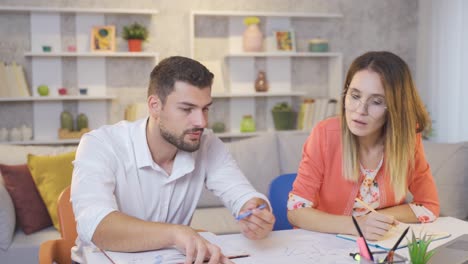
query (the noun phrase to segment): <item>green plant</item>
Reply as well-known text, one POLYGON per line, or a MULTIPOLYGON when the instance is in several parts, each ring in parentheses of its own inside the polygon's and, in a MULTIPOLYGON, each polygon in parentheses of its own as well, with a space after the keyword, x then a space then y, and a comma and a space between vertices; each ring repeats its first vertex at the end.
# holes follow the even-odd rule
POLYGON ((258 17, 254 16, 251 16, 247 17, 243 20, 244 24, 248 26, 249 25, 255 24, 259 24, 260 23, 260 19, 258 17))
POLYGON ((123 39, 127 40, 131 39, 135 39, 146 40, 148 36, 148 32, 147 28, 140 24, 135 22, 135 23, 132 24, 128 26, 124 26, 123 29, 123 39))
POLYGON ((432 240, 431 236, 427 236, 426 234, 419 239, 417 239, 413 231, 412 232, 412 238, 408 243, 408 248, 410 259, 412 264, 423 264, 427 263, 434 253, 434 250, 432 250, 428 251, 429 244, 433 241, 432 240))
POLYGON ((282 111, 286 111, 288 112, 293 111, 291 107, 288 103, 284 102, 280 102, 282 103, 277 103, 272 109, 273 112, 282 111))

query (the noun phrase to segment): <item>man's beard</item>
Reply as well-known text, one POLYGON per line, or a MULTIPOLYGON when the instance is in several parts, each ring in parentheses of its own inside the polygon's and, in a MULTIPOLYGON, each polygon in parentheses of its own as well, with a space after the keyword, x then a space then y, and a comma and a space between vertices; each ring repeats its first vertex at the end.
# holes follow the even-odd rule
POLYGON ((173 145, 177 148, 181 150, 189 152, 193 152, 199 149, 201 140, 201 136, 200 134, 200 139, 196 142, 188 142, 184 141, 184 138, 186 134, 195 132, 199 132, 199 131, 203 133, 203 128, 197 128, 185 130, 180 136, 178 136, 173 133, 172 133, 161 124, 159 125, 161 135, 166 141, 173 145))

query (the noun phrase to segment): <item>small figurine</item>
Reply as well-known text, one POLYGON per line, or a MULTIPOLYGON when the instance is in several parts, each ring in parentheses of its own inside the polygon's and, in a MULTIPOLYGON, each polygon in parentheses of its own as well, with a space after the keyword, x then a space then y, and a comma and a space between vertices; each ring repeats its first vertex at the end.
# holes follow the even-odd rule
POLYGON ((255 90, 258 92, 264 92, 268 91, 269 85, 268 87, 268 83, 266 79, 266 75, 264 71, 259 71, 258 74, 257 78, 255 81, 255 90))

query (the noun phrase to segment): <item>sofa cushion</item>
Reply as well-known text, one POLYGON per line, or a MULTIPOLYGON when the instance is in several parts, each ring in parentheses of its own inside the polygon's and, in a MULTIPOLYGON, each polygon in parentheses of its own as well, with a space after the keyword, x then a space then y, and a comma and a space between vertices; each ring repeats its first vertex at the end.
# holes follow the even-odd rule
POLYGON ((302 158, 302 152, 303 146, 306 140, 310 133, 305 131, 299 131, 295 132, 277 132, 278 150, 279 154, 280 170, 281 174, 296 173, 298 170, 299 164, 302 158))
MULTIPOLYGON (((266 195, 270 181, 280 174, 277 150, 276 138, 274 133, 270 133, 263 136, 250 138, 226 143, 226 146, 247 178, 256 190, 266 195)), ((209 191, 205 189, 203 192, 198 204, 198 207, 208 207, 223 206, 220 200, 209 191)))
POLYGON ((26 164, 22 165, 4 165, 0 164, 0 168, 5 184, 5 186, 12 199, 16 213, 16 217, 19 224, 26 235, 37 231, 52 225, 52 222, 46 207, 41 197, 38 192, 29 170, 26 164))
POLYGON ((19 228, 14 234, 13 241, 11 245, 7 251, 0 250, 0 263, 10 264, 23 263, 38 263, 38 256, 40 244, 45 241, 49 240, 58 239, 61 237, 59 232, 53 227, 49 227, 44 229, 39 232, 36 232, 29 235, 24 234, 19 228))
POLYGON ((41 146, 33 145, 29 146, 0 144, 0 163, 9 165, 26 164, 27 162, 27 154, 42 155, 57 155, 63 153, 70 152, 76 150, 76 146, 41 146))
POLYGON ((431 168, 438 191, 441 209, 440 211, 442 216, 450 216, 462 219, 468 219, 468 207, 466 203, 468 200, 468 178, 467 174, 468 170, 468 143, 458 143, 454 144, 442 143, 437 143, 426 141, 425 140, 424 145, 426 156, 431 168))
POLYGON ((0 185, 0 249, 7 250, 11 244, 13 235, 15 228, 15 213, 13 203, 6 189, 3 185, 0 185))
POLYGON ((57 211, 57 201, 59 196, 64 189, 71 184, 71 180, 73 168, 72 162, 75 156, 75 152, 66 153, 54 156, 38 156, 30 154, 28 156, 28 166, 35 183, 51 217, 54 226, 59 230, 59 225, 57 211))

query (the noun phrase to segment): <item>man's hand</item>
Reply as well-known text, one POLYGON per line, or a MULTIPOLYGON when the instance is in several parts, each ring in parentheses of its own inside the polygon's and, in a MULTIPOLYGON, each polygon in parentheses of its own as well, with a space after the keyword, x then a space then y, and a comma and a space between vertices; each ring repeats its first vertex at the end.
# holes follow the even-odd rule
POLYGON ((202 237, 190 227, 181 225, 177 225, 175 228, 174 239, 174 243, 175 247, 186 255, 186 258, 184 264, 201 264, 205 261, 209 260, 208 264, 216 264, 220 263, 225 264, 235 264, 220 252, 221 251, 219 247, 209 242, 202 237))
MULTIPOLYGON (((398 221, 392 216, 387 215, 376 212, 373 212, 357 218, 356 219, 365 238, 369 240, 378 240, 382 238, 392 227, 398 224, 398 221)), ((356 233, 357 235, 357 230, 356 233)))
POLYGON ((241 209, 240 214, 244 213, 250 210, 253 211, 251 215, 238 221, 242 232, 246 237, 253 240, 265 238, 272 230, 275 222, 275 218, 270 209, 267 202, 261 199, 257 198, 253 198, 245 203, 241 209), (265 209, 255 209, 262 204, 266 204, 267 205, 265 209))

